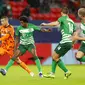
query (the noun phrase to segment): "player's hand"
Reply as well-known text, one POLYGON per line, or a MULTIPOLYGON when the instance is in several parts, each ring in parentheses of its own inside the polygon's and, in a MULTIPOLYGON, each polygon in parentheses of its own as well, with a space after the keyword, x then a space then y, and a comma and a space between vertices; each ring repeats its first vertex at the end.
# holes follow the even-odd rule
POLYGON ((48 28, 47 31, 48 32, 52 32, 52 29, 48 28))
POLYGON ((44 23, 39 24, 42 26, 46 26, 48 24, 44 23))
POLYGON ((73 41, 79 40, 77 39, 80 38, 76 35, 72 36, 69 38, 73 41))
POLYGON ((49 32, 53 31, 49 28, 47 29, 41 29, 42 32, 49 32))

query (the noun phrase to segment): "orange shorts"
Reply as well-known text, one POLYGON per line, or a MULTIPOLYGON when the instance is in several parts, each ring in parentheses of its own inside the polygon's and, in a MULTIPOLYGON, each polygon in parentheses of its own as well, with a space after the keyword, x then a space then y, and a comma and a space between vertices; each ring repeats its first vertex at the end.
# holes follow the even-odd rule
POLYGON ((13 55, 13 49, 8 50, 2 47, 0 47, 0 55, 8 54, 10 57, 10 59, 13 55))

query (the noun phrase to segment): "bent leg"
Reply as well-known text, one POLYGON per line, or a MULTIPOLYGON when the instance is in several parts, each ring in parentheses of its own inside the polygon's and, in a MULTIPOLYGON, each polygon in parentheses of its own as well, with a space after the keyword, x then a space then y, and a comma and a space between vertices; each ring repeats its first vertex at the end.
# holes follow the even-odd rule
POLYGON ((18 56, 19 54, 19 50, 16 50, 15 54, 14 52, 14 55, 9 61, 5 68, 6 70, 7 72, 8 70, 14 63, 14 62, 18 56))
POLYGON ((16 60, 17 64, 25 70, 30 74, 31 71, 25 63, 18 58, 16 60))
POLYGON ((57 64, 64 72, 67 72, 68 70, 62 60, 60 59, 59 54, 58 54, 55 52, 54 51, 52 58, 53 56, 54 63, 56 60, 56 64, 51 64, 53 65, 52 68, 52 72, 55 73, 56 67, 57 64))

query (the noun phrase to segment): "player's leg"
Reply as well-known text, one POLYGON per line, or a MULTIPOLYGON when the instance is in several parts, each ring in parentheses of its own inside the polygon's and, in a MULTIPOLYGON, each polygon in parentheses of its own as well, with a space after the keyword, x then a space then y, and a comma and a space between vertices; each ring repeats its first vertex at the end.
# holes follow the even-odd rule
POLYGON ((14 62, 20 54, 20 51, 18 50, 16 50, 13 57, 11 58, 5 68, 6 69, 0 69, 0 73, 3 75, 7 75, 6 74, 8 70, 14 63, 14 62))
MULTIPOLYGON (((32 76, 34 76, 34 74, 28 67, 25 63, 18 58, 17 57, 16 62, 17 64, 25 70, 32 76)), ((19 48, 18 48, 20 51, 20 55, 18 56, 20 56, 26 52, 26 50, 24 46, 23 45, 19 45, 19 48)))
POLYGON ((81 62, 85 62, 85 55, 84 57, 85 49, 85 43, 82 43, 79 49, 79 50, 76 55, 76 59, 81 62))
POLYGON ((65 64, 63 62, 59 57, 64 56, 71 48, 72 47, 72 43, 64 43, 64 44, 61 44, 55 49, 55 53, 54 53, 55 55, 53 56, 54 58, 53 59, 56 61, 59 67, 65 72, 65 78, 68 78, 71 75, 71 72, 66 68, 65 64), (56 54, 58 54, 56 55, 56 54), (57 57, 56 57, 57 56, 57 57))
MULTIPOLYGON (((17 58, 16 62, 25 70, 32 76, 34 76, 34 73, 29 69, 27 65, 18 58, 17 58)), ((18 49, 20 50, 22 56, 27 50, 26 47, 24 45, 20 45, 18 49)))
POLYGON ((33 78, 34 74, 28 67, 25 63, 18 58, 16 60, 17 64, 25 70, 26 70, 33 78))
POLYGON ((30 44, 28 48, 28 51, 32 53, 33 57, 37 67, 39 72, 39 76, 42 77, 43 77, 42 72, 41 64, 39 59, 36 53, 36 49, 34 45, 32 44, 30 44))
MULTIPOLYGON (((1 56, 5 54, 6 52, 6 50, 4 48, 0 47, 0 54, 1 56)), ((1 68, 0 71, 1 74, 5 75, 6 74, 6 70, 5 70, 1 68)))
POLYGON ((56 64, 57 65, 65 72, 65 76, 67 77, 71 74, 70 71, 69 72, 65 65, 60 58, 61 56, 65 55, 68 51, 68 49, 69 51, 72 45, 71 43, 65 43, 63 44, 59 44, 56 48, 52 56, 52 60, 53 58, 52 63, 52 71, 50 75, 48 77, 54 78, 56 76, 54 76, 56 68, 56 64))

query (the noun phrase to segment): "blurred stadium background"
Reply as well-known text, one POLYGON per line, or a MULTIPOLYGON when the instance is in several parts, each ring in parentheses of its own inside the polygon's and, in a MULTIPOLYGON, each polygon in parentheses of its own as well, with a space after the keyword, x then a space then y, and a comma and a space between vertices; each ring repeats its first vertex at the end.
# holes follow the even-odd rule
MULTIPOLYGON (((66 6, 68 7, 70 11, 69 16, 77 25, 78 27, 80 22, 80 21, 77 15, 77 12, 78 8, 85 5, 85 0, 0 0, 0 17, 4 15, 8 16, 9 18, 10 25, 11 23, 15 28, 16 31, 16 27, 20 24, 18 18, 22 15, 26 15, 28 18, 29 19, 29 23, 32 23, 39 26, 42 22, 49 22, 57 20, 61 15, 60 13, 61 11, 61 7, 66 6)), ((51 30, 53 31, 49 33, 44 33, 36 31, 34 33, 35 43, 36 41, 37 52, 39 56, 40 60, 41 58, 41 63, 44 65, 51 65, 51 59, 52 59, 51 57, 52 53, 56 46, 59 42, 61 39, 61 34, 59 30, 58 30, 54 27, 55 28, 51 30)), ((77 50, 79 47, 80 43, 75 44, 74 46, 62 59, 65 63, 66 64, 81 64, 83 63, 79 62, 75 59, 75 55, 77 51, 77 50)), ((34 64, 32 60, 32 56, 27 52, 24 56, 25 57, 21 57, 22 60, 27 64, 34 64)), ((8 62, 9 58, 7 55, 4 55, 4 57, 0 57, 0 65, 4 65, 8 62)))
MULTIPOLYGON (((49 22, 57 20, 61 15, 60 13, 61 11, 61 7, 66 6, 69 8, 70 12, 69 17, 75 22, 78 27, 80 23, 79 17, 78 19, 77 11, 80 7, 85 5, 85 0, 0 0, 0 17, 4 15, 8 16, 10 24, 11 24, 15 27, 15 31, 18 25, 20 25, 18 18, 22 15, 26 15, 28 17, 29 21, 29 23, 32 23, 39 26, 42 22, 49 22)), ((75 77, 73 74, 72 79, 71 79, 67 82, 61 79, 62 76, 59 69, 58 70, 58 75, 56 75, 58 80, 56 84, 56 79, 51 82, 50 79, 42 79, 42 80, 37 78, 37 77, 33 79, 29 77, 28 76, 28 75, 21 71, 21 68, 16 67, 16 70, 19 70, 14 73, 15 69, 13 66, 8 73, 9 74, 6 78, 1 78, 2 76, 0 78, 0 84, 4 85, 6 84, 11 85, 16 85, 16 83, 11 84, 13 83, 12 82, 17 82, 18 79, 19 81, 18 81, 17 85, 21 85, 24 84, 26 85, 27 81, 28 81, 28 84, 32 85, 36 84, 34 85, 38 84, 38 85, 42 83, 43 84, 47 82, 50 82, 46 84, 53 85, 57 84, 62 85, 66 85, 70 82, 69 81, 71 82, 69 85, 75 84, 76 85, 84 85, 85 82, 83 81, 85 77, 83 79, 81 72, 85 67, 81 66, 82 67, 77 68, 77 66, 68 66, 68 68, 72 70, 74 74, 75 72, 76 74, 75 77), (18 75, 20 76, 16 78, 15 74, 16 72, 16 75, 18 75), (26 82, 25 83, 21 82, 21 81, 26 80, 26 82), (33 83, 32 80, 36 80, 37 81, 33 83), (8 80, 9 78, 11 82, 9 82, 8 80), (22 80, 20 80, 19 79, 22 77, 22 80), (76 73, 76 70, 79 71, 76 73), (13 77, 13 80, 10 78, 13 77), (3 79, 4 79, 4 83, 3 84, 3 79), (80 83, 80 82, 84 82, 81 84, 80 83), (27 79, 28 78, 29 78, 31 79, 27 79), (29 80, 31 81, 30 83, 29 80), (62 80, 62 82, 60 81, 62 80), (77 75, 78 74, 80 75, 77 75), (20 82, 22 83, 19 83, 20 82)), ((44 65, 51 65, 52 61, 50 60, 52 60, 51 56, 53 51, 61 39, 61 34, 59 30, 54 27, 53 26, 52 32, 48 33, 44 33, 36 31, 34 32, 34 36, 36 44, 37 52, 43 66, 44 65)), ((66 57, 62 57, 63 62, 68 65, 71 64, 69 65, 81 64, 85 64, 81 62, 79 62, 75 59, 75 55, 80 45, 80 41, 78 41, 78 43, 74 45, 74 47, 64 56, 66 57)), ((31 54, 27 52, 26 54, 21 57, 22 61, 29 65, 35 65, 35 64, 32 60, 32 56, 31 54)), ((3 67, 2 65, 6 65, 9 59, 8 55, 4 55, 2 58, 0 55, 0 66, 3 67)), ((48 70, 46 70, 47 66, 44 66, 43 68, 44 72, 50 71, 51 66, 48 66, 48 70)), ((33 66, 29 67, 36 73, 37 73, 36 68, 33 66)))

